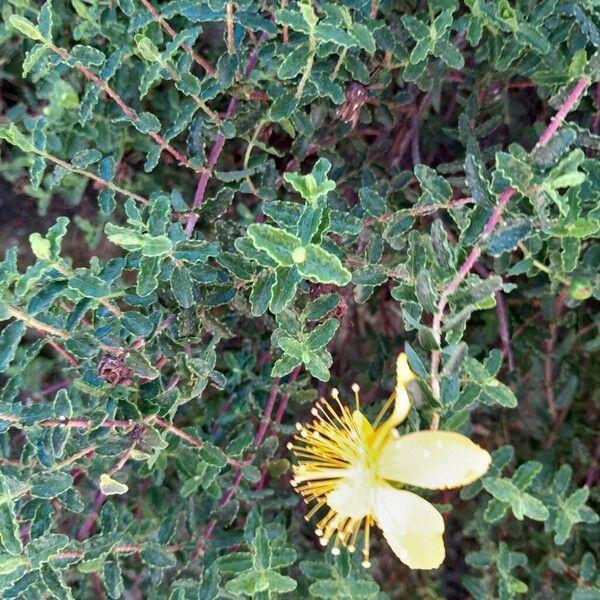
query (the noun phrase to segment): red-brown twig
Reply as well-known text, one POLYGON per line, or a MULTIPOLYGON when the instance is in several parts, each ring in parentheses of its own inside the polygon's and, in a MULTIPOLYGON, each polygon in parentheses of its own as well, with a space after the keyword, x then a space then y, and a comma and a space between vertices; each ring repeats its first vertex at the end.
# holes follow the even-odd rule
MULTIPOLYGON (((220 132, 216 135, 214 143, 209 156, 206 169, 202 173, 200 177, 193 201, 192 212, 188 213, 185 228, 185 236, 190 237, 198 220, 198 215, 194 211, 198 209, 204 200, 206 189, 214 167, 222 151, 225 141, 225 136, 220 132)), ((248 77, 256 65, 258 58, 258 47, 253 50, 248 59, 244 72, 244 76, 248 77)), ((229 103, 227 111, 225 115, 225 119, 230 119, 237 113, 238 101, 235 97, 232 97, 229 103)), ((267 39, 268 34, 263 32, 259 38, 258 45, 267 39)))
MULTIPOLYGON (((456 275, 443 291, 437 306, 432 325, 432 332, 437 345, 441 346, 441 325, 445 309, 451 296, 455 293, 462 282, 470 272, 483 252, 481 243, 486 240, 500 221, 504 209, 516 192, 510 185, 499 195, 498 202, 485 226, 478 244, 474 246, 456 275)), ((540 137, 536 147, 545 145, 559 128, 568 113, 572 110, 591 82, 586 78, 581 78, 566 99, 546 129, 540 137)), ((434 350, 431 354, 430 381, 433 394, 436 399, 440 399, 440 385, 438 375, 441 357, 440 350, 434 350)), ((439 426, 439 415, 435 413, 430 427, 436 430, 439 426)))
POLYGON ((549 337, 545 340, 544 345, 545 354, 544 357, 544 376, 546 400, 549 414, 553 422, 556 421, 558 414, 556 403, 554 388, 553 370, 553 356, 558 330, 558 322, 564 306, 564 300, 567 291, 565 287, 555 300, 554 315, 552 321, 549 325, 549 337))
MULTIPOLYGON (((91 81, 112 99, 129 119, 134 123, 139 122, 139 117, 135 111, 127 105, 115 90, 91 71, 78 62, 76 62, 73 67, 81 72, 85 77, 91 81)), ((158 133, 150 132, 147 134, 160 146, 166 151, 170 153, 176 160, 187 167, 192 168, 198 173, 204 170, 201 168, 193 168, 186 157, 174 148, 161 136, 158 133)), ((70 60, 71 56, 67 51, 52 44, 48 47, 66 62, 70 60)))
MULTIPOLYGON (((152 15, 154 18, 169 35, 170 37, 174 38, 177 34, 177 33, 168 22, 148 0, 140 0, 141 2, 152 15)), ((205 58, 195 51, 188 45, 182 42, 181 46, 185 52, 189 54, 197 64, 201 66, 210 76, 215 77, 217 76, 214 68, 207 62, 205 58)))

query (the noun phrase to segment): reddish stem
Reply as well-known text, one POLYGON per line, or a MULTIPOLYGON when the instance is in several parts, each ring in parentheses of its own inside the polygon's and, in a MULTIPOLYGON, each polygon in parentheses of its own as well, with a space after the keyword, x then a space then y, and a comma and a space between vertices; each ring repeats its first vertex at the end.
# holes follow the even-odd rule
MULTIPOLYGON (((456 275, 442 293, 432 323, 432 330, 433 336, 438 345, 441 345, 441 325, 444 311, 448 303, 449 297, 453 295, 474 266, 482 253, 481 243, 489 236, 499 222, 503 212, 510 199, 515 195, 516 190, 509 186, 499 195, 498 202, 485 226, 478 245, 474 246, 456 275)), ((545 145, 559 128, 566 116, 573 108, 586 89, 590 82, 587 78, 581 78, 576 85, 539 139, 537 147, 545 145)), ((440 389, 438 375, 441 357, 439 350, 434 350, 431 355, 430 381, 434 397, 440 398, 440 389)), ((431 429, 437 429, 439 422, 439 415, 435 414, 431 425, 431 429)))
MULTIPOLYGON (((206 189, 214 167, 215 166, 223 148, 225 141, 225 136, 220 132, 218 132, 209 156, 207 166, 200 176, 194 198, 192 210, 198 209, 204 200, 206 189)), ((258 58, 258 46, 251 53, 248 59, 244 72, 244 76, 248 77, 256 65, 258 58)), ((187 217, 185 228, 185 233, 186 237, 190 237, 198 220, 198 215, 194 212, 190 212, 187 217)), ((236 113, 238 105, 238 100, 232 97, 229 103, 227 111, 225 115, 225 119, 231 119, 236 113)), ((263 32, 258 40, 258 44, 264 43, 268 36, 267 32, 263 32)))
POLYGON ((97 519, 98 513, 107 497, 98 490, 96 493, 93 505, 90 513, 84 522, 76 536, 77 540, 81 541, 87 538, 95 525, 97 519))

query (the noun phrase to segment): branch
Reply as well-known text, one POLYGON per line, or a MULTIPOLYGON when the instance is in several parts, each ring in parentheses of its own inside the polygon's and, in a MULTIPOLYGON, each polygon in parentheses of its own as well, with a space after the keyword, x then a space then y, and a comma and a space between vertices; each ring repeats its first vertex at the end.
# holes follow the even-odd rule
MULTIPOLYGON (((437 345, 441 347, 441 327, 444 311, 448 303, 449 298, 455 293, 462 282, 470 272, 483 252, 482 244, 489 236, 499 222, 505 207, 516 192, 510 185, 499 196, 498 203, 485 226, 482 234, 477 245, 472 248, 467 258, 455 276, 445 289, 443 290, 434 315, 432 325, 432 332, 437 345)), ((536 147, 545 145, 559 128, 567 114, 572 110, 591 82, 586 78, 581 78, 558 111, 547 128, 540 137, 536 147)), ((431 355, 430 381, 433 394, 436 399, 440 400, 440 387, 438 374, 441 360, 440 350, 434 350, 431 355)), ((431 429, 436 430, 439 426, 440 414, 435 414, 432 420, 431 429)))
MULTIPOLYGON (((89 80, 106 93, 119 107, 132 123, 139 121, 139 117, 135 111, 130 107, 124 101, 115 90, 91 71, 78 62, 72 66, 79 71, 89 80)), ((197 172, 201 172, 204 168, 193 168, 186 157, 170 145, 163 137, 158 134, 150 131, 148 135, 160 146, 174 157, 179 162, 189 168, 197 172)), ((71 56, 67 51, 52 44, 48 48, 58 55, 61 59, 67 63, 71 60, 71 56)))
MULTIPOLYGON (((166 20, 148 0, 140 0, 141 2, 152 15, 154 18, 169 35, 173 38, 177 35, 177 33, 166 20)), ((183 42, 181 46, 185 52, 189 54, 197 64, 201 66, 211 77, 216 78, 217 76, 215 69, 198 53, 193 50, 190 46, 183 42)))
MULTIPOLYGON (((186 237, 190 237, 198 220, 198 216, 194 210, 199 208, 203 202, 209 180, 212 174, 212 171, 222 151, 225 141, 225 136, 220 132, 218 132, 211 150, 206 168, 201 174, 195 194, 192 208, 192 212, 188 213, 185 228, 185 233, 186 237)), ((244 76, 248 77, 256 65, 258 58, 258 47, 253 50, 248 59, 244 72, 244 76)), ((224 119, 230 119, 236 114, 238 105, 238 100, 232 96, 224 119)), ((259 38, 258 45, 267 40, 268 34, 264 31, 259 38)))

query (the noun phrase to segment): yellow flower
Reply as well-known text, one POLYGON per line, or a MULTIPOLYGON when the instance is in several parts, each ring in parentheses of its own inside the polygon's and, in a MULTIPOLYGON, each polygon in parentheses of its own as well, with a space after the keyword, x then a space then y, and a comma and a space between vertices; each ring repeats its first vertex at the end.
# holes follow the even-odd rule
POLYGON ((445 554, 443 541, 444 523, 442 516, 428 501, 409 491, 394 486, 391 482, 430 489, 444 489, 465 485, 479 478, 488 470, 491 459, 489 453, 461 434, 441 431, 420 431, 400 436, 396 428, 408 415, 410 404, 406 386, 415 376, 408 365, 406 354, 400 354, 397 361, 397 387, 372 426, 359 409, 359 388, 356 383, 352 387, 357 404, 354 411, 341 404, 337 390, 332 390, 331 395, 338 407, 339 413, 322 397, 311 411, 316 420, 306 426, 297 423, 298 434, 288 446, 297 457, 292 484, 307 502, 315 504, 306 516, 307 520, 327 506, 327 512, 319 521, 315 531, 324 547, 334 537, 332 552, 338 555, 340 542, 353 552, 358 534, 364 525, 363 566, 369 567, 369 538, 371 525, 376 524, 399 559, 413 569, 434 569, 443 562, 445 554), (387 420, 382 418, 391 408, 391 413, 387 420))

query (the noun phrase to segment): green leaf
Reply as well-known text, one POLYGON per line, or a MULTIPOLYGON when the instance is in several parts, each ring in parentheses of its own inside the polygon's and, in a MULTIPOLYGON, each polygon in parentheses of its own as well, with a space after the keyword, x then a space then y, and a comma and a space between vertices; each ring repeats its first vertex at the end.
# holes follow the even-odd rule
POLYGON ((20 342, 26 331, 26 325, 21 321, 14 321, 5 327, 0 333, 0 373, 5 372, 14 358, 20 342))
POLYGON ((140 260, 140 266, 137 278, 136 293, 140 296, 146 296, 153 292, 158 286, 158 275, 161 269, 162 259, 159 257, 151 257, 143 256, 140 260))
POLYGON ((306 339, 306 347, 311 351, 316 351, 326 346, 333 337, 339 326, 339 321, 336 319, 329 319, 318 326, 310 332, 306 339))
POLYGON ((117 600, 121 598, 125 589, 120 566, 118 560, 114 560, 112 561, 105 561, 102 567, 102 580, 108 595, 113 600, 117 600))
POLYGON ((29 20, 19 15, 10 15, 9 20, 10 26, 34 41, 46 41, 39 29, 29 20))
POLYGON ((351 281, 352 277, 351 273, 343 266, 341 262, 336 256, 313 244, 306 245, 306 257, 305 261, 297 265, 298 271, 305 277, 313 281, 320 283, 331 283, 340 286, 345 286, 351 281))
POLYGON ((324 382, 329 381, 330 375, 328 366, 321 358, 321 357, 314 353, 305 353, 303 356, 303 361, 310 372, 314 377, 324 382))
POLYGON ((52 39, 52 4, 51 0, 47 0, 42 6, 40 10, 40 15, 38 19, 38 25, 43 36, 47 39, 52 39))
POLYGON ((282 377, 288 374, 296 367, 301 363, 301 358, 297 358, 288 354, 284 354, 283 356, 274 363, 271 373, 271 377, 282 377))
POLYGON ((306 45, 301 45, 296 48, 288 55, 280 66, 277 73, 279 78, 284 79, 291 79, 296 77, 306 66, 312 53, 310 47, 306 45))
POLYGON ((30 492, 33 497, 51 499, 61 494, 70 489, 73 483, 73 479, 70 474, 62 472, 51 472, 46 473, 42 472, 33 475, 29 480, 30 486, 30 492))
POLYGON ((271 296, 269 307, 273 314, 279 314, 292 301, 295 296, 298 283, 300 282, 301 278, 296 268, 278 267, 275 271, 275 280, 272 287, 271 296))
POLYGON ((383 284, 387 281, 388 277, 386 270, 382 265, 369 265, 355 270, 352 274, 352 281, 355 285, 378 286, 383 284))
POLYGON ((154 326, 151 319, 141 313, 134 311, 129 311, 123 314, 121 321, 122 325, 130 332, 137 336, 146 337, 152 333, 154 326))
POLYGON ((217 77, 222 90, 226 90, 234 83, 237 70, 239 66, 239 60, 236 54, 222 54, 217 63, 217 77))
POLYGON ((101 492, 105 495, 122 495, 128 491, 128 486, 115 480, 108 474, 104 473, 100 475, 99 483, 99 487, 101 492))
POLYGON ((174 555, 157 545, 149 545, 144 548, 140 554, 142 561, 154 568, 164 569, 176 566, 177 562, 174 555))
POLYGON ((319 320, 335 309, 338 305, 340 301, 340 297, 336 294, 331 293, 329 294, 325 294, 307 304, 304 311, 304 314, 307 320, 312 321, 319 320))
POLYGON ((276 122, 281 122, 290 117, 298 107, 299 102, 293 94, 285 94, 275 99, 271 105, 269 111, 269 120, 276 122))
POLYGON ((549 512, 543 502, 526 493, 521 496, 524 508, 524 514, 531 519, 544 522, 549 518, 549 512))
POLYGON ((525 195, 530 185, 533 178, 533 172, 530 165, 510 154, 505 152, 498 152, 496 155, 496 165, 497 169, 501 174, 510 184, 514 189, 525 195))
POLYGON ((443 204, 449 201, 452 197, 452 188, 444 178, 440 176, 432 169, 425 165, 420 164, 415 166, 414 171, 423 191, 420 203, 425 205, 435 203, 443 204))
POLYGON ((367 188, 361 188, 359 191, 359 196, 362 206, 368 214, 374 217, 379 217, 384 215, 386 211, 385 199, 379 195, 375 190, 367 188))
POLYGON ((271 301, 273 293, 273 288, 275 281, 275 276, 273 272, 265 270, 260 272, 252 286, 252 289, 250 295, 251 312, 254 317, 259 317, 265 313, 271 301))
POLYGON ((346 49, 356 45, 354 38, 341 28, 324 22, 318 24, 315 31, 316 40, 319 44, 331 42, 346 49))
POLYGON ((438 39, 433 49, 433 53, 446 63, 448 67, 459 70, 464 67, 464 59, 460 51, 453 45, 447 41, 438 39))
POLYGON ((278 24, 287 26, 296 31, 306 34, 310 32, 311 28, 309 24, 305 19, 301 13, 295 10, 286 9, 275 10, 275 19, 278 24))
POLYGON ((79 293, 84 297, 104 299, 111 293, 108 285, 103 280, 83 270, 69 278, 68 283, 69 288, 79 293))
POLYGON ((267 532, 264 527, 257 527, 253 541, 253 546, 254 550, 253 563, 255 569, 267 569, 271 566, 272 552, 267 532))
POLYGON ((550 43, 544 34, 540 30, 539 28, 532 26, 526 23, 521 23, 516 31, 514 32, 515 38, 519 43, 524 44, 543 55, 547 54, 550 50, 550 43))
POLYGON ((483 487, 493 496, 502 502, 510 504, 516 499, 520 497, 520 493, 517 487, 513 483, 506 479, 497 477, 485 477, 483 480, 483 487))
POLYGON ((364 50, 369 54, 373 54, 376 50, 375 40, 371 32, 366 25, 359 23, 353 23, 348 32, 358 46, 364 50))
POLYGON ((50 260, 50 241, 47 239, 42 237, 39 233, 35 232, 29 236, 29 240, 33 254, 40 260, 50 260))
POLYGON ((558 237, 567 237, 580 238, 578 239, 589 237, 598 232, 600 228, 600 221, 580 218, 570 222, 557 224, 550 229, 550 233, 558 237))
POLYGON ((106 59, 105 55, 99 50, 90 46, 84 45, 74 45, 70 51, 70 58, 68 61, 69 64, 79 63, 86 67, 102 66, 106 59))
POLYGON ((137 120, 133 121, 134 125, 138 131, 145 134, 150 133, 156 133, 160 132, 161 128, 160 122, 157 117, 147 112, 142 112, 137 120))
POLYGON ((285 336, 281 338, 277 341, 279 347, 292 357, 298 360, 298 361, 302 360, 304 354, 306 350, 305 346, 293 338, 285 336))
POLYGON ((527 221, 520 221, 511 223, 498 227, 487 240, 487 252, 493 256, 499 256, 505 252, 511 251, 515 249, 520 241, 526 239, 531 229, 531 224, 527 221))
MULTIPOLYGON (((0 471, 0 541, 3 547, 9 554, 16 555, 20 555, 22 551, 22 544, 19 532, 19 526, 17 520, 13 502, 10 496, 10 491, 4 475, 0 471)), ((5 561, 10 559, 4 557, 0 564, 5 561)))
POLYGON ((247 233, 256 248, 264 251, 281 266, 292 266, 294 263, 292 256, 294 249, 301 245, 301 240, 295 236, 282 230, 266 224, 253 224, 248 227, 247 233))
POLYGON ((61 572, 47 564, 43 564, 40 570, 41 579, 46 587, 46 591, 49 592, 51 596, 57 600, 73 600, 71 589, 65 582, 61 572))
POLYGON ((175 266, 171 275, 170 284, 172 292, 178 304, 184 309, 192 307, 194 303, 193 284, 190 276, 189 269, 185 268, 186 267, 175 266))
POLYGON ((154 43, 148 38, 141 34, 136 34, 134 38, 137 49, 139 53, 143 58, 149 62, 154 63, 160 62, 161 58, 160 52, 154 43))
POLYGON ((26 554, 30 563, 33 568, 38 568, 44 563, 48 562, 58 554, 63 549, 69 544, 69 537, 63 534, 46 533, 44 536, 32 540, 26 547, 26 554))
POLYGON ((222 468, 226 466, 228 461, 227 457, 221 449, 204 440, 202 448, 200 448, 199 453, 200 457, 207 463, 212 466, 222 468))

